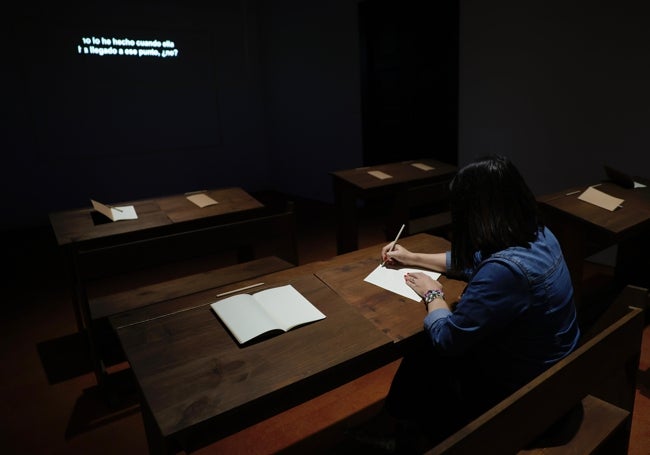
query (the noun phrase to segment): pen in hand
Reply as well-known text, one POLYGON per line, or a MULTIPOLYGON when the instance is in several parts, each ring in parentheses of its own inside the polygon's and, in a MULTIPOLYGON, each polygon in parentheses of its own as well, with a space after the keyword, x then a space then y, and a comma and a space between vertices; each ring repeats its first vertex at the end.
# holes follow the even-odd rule
MULTIPOLYGON (((389 252, 393 250, 405 226, 403 223, 397 235, 391 245, 391 246, 388 251, 389 252)), ((382 260, 381 266, 384 266, 386 262, 386 260, 384 260, 383 262, 382 260)))

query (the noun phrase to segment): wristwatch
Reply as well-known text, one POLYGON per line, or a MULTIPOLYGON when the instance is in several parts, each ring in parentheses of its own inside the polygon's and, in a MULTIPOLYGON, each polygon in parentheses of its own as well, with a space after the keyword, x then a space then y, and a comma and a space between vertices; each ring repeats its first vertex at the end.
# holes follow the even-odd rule
POLYGON ((430 290, 425 293, 423 297, 424 301, 427 305, 435 299, 438 298, 444 299, 444 293, 440 290, 430 290))

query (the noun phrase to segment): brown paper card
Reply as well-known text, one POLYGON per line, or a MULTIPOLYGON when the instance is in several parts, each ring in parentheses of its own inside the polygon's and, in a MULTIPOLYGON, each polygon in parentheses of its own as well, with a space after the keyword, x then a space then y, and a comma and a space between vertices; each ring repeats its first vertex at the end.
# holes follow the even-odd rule
POLYGON ((613 211, 619 207, 623 203, 624 199, 617 198, 596 189, 592 187, 588 187, 578 198, 581 200, 592 204, 610 211, 613 211))
POLYGON ((187 195, 186 198, 201 208, 219 203, 204 193, 196 193, 198 194, 187 195))
POLYGON ((372 175, 372 176, 377 178, 381 180, 385 179, 392 178, 392 176, 381 171, 368 171, 368 174, 372 175))

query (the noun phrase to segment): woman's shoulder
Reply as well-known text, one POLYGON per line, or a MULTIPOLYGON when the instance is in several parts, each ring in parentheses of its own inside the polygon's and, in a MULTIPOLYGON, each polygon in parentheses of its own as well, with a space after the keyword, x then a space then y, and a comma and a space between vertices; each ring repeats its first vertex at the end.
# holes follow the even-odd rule
POLYGON ((478 265, 475 271, 475 276, 489 276, 495 279, 503 280, 511 277, 516 279, 516 277, 525 274, 525 267, 523 267, 522 260, 515 255, 510 251, 504 250, 499 252, 495 253, 484 259, 478 265))

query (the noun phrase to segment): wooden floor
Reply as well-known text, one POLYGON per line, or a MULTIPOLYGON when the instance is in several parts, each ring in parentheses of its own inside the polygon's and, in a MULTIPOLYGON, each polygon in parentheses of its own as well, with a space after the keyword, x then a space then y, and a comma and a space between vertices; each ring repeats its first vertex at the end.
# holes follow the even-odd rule
MULTIPOLYGON (((0 454, 142 454, 148 451, 137 399, 129 379, 128 365, 117 365, 115 377, 124 379, 123 393, 110 405, 98 394, 82 339, 76 333, 69 291, 66 287, 59 254, 50 231, 46 227, 5 234, 5 239, 14 238, 4 257, 10 270, 5 276, 5 298, 2 303, 0 360, 3 367, 0 377, 0 454)), ((395 362, 348 385, 200 450, 199 454, 223 453, 227 454, 316 453, 322 439, 308 438, 328 422, 334 422, 358 408, 361 403, 380 402, 399 363, 395 362)), ((331 206, 301 201, 297 206, 299 233, 299 253, 301 264, 336 255, 334 231, 335 223, 331 206)), ((650 325, 645 329, 629 455, 647 455, 650 451, 650 325)), ((361 247, 383 243, 385 236, 376 213, 372 210, 365 212, 360 241, 361 247)), ((595 289, 605 284, 611 275, 609 268, 588 264, 586 278, 595 289)))

